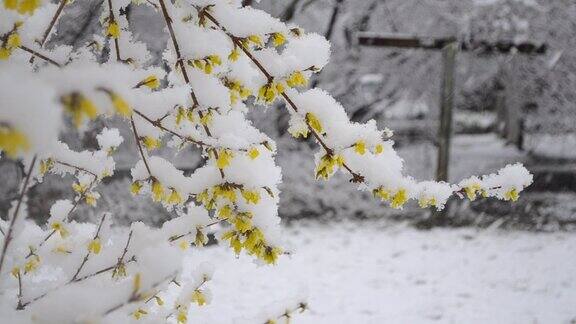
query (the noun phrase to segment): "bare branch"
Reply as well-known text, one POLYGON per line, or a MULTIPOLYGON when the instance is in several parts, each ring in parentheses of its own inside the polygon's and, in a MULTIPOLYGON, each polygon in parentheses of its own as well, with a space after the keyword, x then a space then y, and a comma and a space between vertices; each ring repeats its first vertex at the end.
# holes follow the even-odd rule
POLYGON ((30 164, 30 166, 20 193, 16 207, 11 219, 4 241, 2 251, 0 255, 0 272, 1 274, 4 261, 5 257, 9 246, 13 238, 12 236, 15 224, 18 217, 21 206, 28 187, 28 186, 37 158, 35 154, 30 164))

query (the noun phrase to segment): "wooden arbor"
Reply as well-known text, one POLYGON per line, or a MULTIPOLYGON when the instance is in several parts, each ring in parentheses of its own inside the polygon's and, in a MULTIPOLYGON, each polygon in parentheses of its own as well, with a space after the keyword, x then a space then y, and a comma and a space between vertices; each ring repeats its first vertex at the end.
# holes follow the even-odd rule
MULTIPOLYGON (((454 102, 455 80, 454 76, 457 52, 464 51, 487 55, 492 54, 506 55, 515 53, 527 55, 541 55, 547 53, 547 45, 524 42, 501 41, 491 42, 480 40, 470 40, 464 41, 451 37, 439 38, 393 35, 385 35, 370 33, 360 33, 357 37, 359 45, 366 46, 429 50, 442 51, 443 65, 440 106, 440 120, 437 138, 438 146, 436 181, 448 181, 449 169, 450 145, 452 129, 452 118, 454 102)), ((506 125, 507 130, 515 132, 511 135, 509 134, 505 137, 521 136, 518 122, 520 117, 518 111, 510 111, 505 115, 518 119, 511 125, 506 125)), ((445 215, 446 208, 442 214, 445 215)))

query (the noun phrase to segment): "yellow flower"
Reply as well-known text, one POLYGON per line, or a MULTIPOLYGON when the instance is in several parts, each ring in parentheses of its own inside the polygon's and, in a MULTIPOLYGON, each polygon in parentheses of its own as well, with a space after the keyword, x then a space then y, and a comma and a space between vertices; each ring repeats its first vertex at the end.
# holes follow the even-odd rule
POLYGON ((16 10, 18 5, 18 1, 16 0, 4 0, 4 6, 6 9, 15 10, 16 10))
POLYGON ((278 258, 282 251, 279 248, 275 247, 266 247, 264 253, 262 257, 265 262, 269 264, 275 264, 278 258))
POLYGON ((136 293, 141 290, 141 273, 136 273, 133 279, 133 292, 136 293))
POLYGON ((31 14, 41 5, 41 1, 39 0, 21 0, 21 1, 18 8, 18 12, 22 14, 31 14))
POLYGON ((481 187, 480 184, 476 183, 474 183, 464 188, 466 194, 470 201, 474 201, 476 199, 477 193, 477 192, 481 191, 481 187))
POLYGON ((201 247, 205 245, 208 241, 208 237, 198 228, 197 227, 196 232, 194 244, 198 247, 201 247))
POLYGON ((182 324, 187 323, 187 308, 183 307, 179 307, 179 310, 177 316, 177 320, 178 324, 182 324))
POLYGON ((240 53, 239 49, 235 47, 230 53, 228 57, 229 60, 233 62, 237 61, 240 55, 240 53))
POLYGON ((78 183, 74 183, 72 186, 73 190, 77 193, 83 193, 87 190, 87 186, 86 185, 82 185, 78 183))
POLYGON ((40 0, 4 0, 4 7, 7 9, 13 10, 17 10, 20 14, 31 14, 40 6, 41 2, 40 0))
POLYGON ((277 93, 276 85, 274 83, 270 83, 262 86, 259 90, 258 99, 266 103, 271 103, 276 99, 277 93))
POLYGON ((25 262, 24 269, 24 273, 26 274, 34 271, 39 267, 40 263, 40 257, 37 255, 32 255, 26 263, 25 262))
POLYGON ((13 49, 19 47, 21 44, 20 35, 15 32, 13 32, 9 34, 6 40, 5 47, 8 49, 13 49))
POLYGON ((180 240, 180 243, 177 245, 183 250, 184 250, 188 249, 190 245, 188 241, 186 240, 180 240))
POLYGON ((148 150, 152 150, 160 147, 161 143, 160 140, 157 139, 149 136, 145 136, 142 141, 143 141, 143 143, 147 149, 148 150))
POLYGON ((399 189, 392 198, 391 203, 391 207, 395 209, 399 209, 400 208, 407 202, 408 198, 407 191, 404 189, 399 189))
POLYGON ((518 191, 514 188, 512 188, 504 194, 504 199, 507 201, 511 201, 515 202, 519 199, 519 195, 518 191))
POLYGON ((213 70, 213 68, 212 64, 211 64, 207 62, 204 66, 204 72, 207 74, 211 74, 213 70))
POLYGON ((278 47, 282 45, 286 42, 286 37, 281 33, 276 32, 278 33, 273 33, 272 38, 273 45, 276 47, 278 47))
POLYGON ((114 109, 121 115, 125 117, 130 117, 132 113, 132 110, 126 101, 120 96, 114 93, 110 93, 110 95, 114 109))
POLYGON ((223 205, 218 211, 218 217, 221 219, 228 219, 232 214, 232 210, 230 206, 228 205, 223 205))
POLYGON ((88 99, 84 96, 78 93, 71 93, 73 94, 62 96, 61 101, 64 107, 66 112, 70 114, 76 127, 80 126, 84 118, 93 119, 97 117, 98 111, 92 101, 88 99))
POLYGON ((248 152, 248 156, 253 160, 257 158, 260 154, 259 150, 256 148, 251 148, 248 152))
POLYGON ((72 252, 64 245, 58 245, 51 251, 55 253, 65 254, 69 254, 72 252))
POLYGON ((43 176, 45 174, 52 169, 54 165, 54 161, 52 159, 48 158, 49 159, 43 160, 41 161, 40 166, 40 172, 43 176))
POLYGON ((278 94, 280 94, 284 92, 285 90, 285 88, 283 84, 279 82, 275 84, 275 88, 278 94))
POLYGON ((194 114, 192 110, 187 110, 186 117, 190 122, 194 122, 195 118, 194 119, 194 114))
POLYGON ((0 126, 0 149, 5 152, 8 156, 12 158, 16 158, 17 154, 21 151, 28 151, 30 148, 30 144, 27 137, 21 132, 13 128, 9 127, 0 126))
POLYGON ((120 35, 120 29, 118 23, 114 20, 110 20, 108 25, 106 31, 107 36, 116 39, 118 39, 120 35))
POLYGON ((322 125, 320 121, 314 113, 308 112, 307 114, 306 112, 305 118, 308 125, 318 133, 323 133, 323 129, 322 125))
POLYGON ((228 150, 220 150, 217 161, 217 166, 219 169, 223 169, 230 165, 231 159, 232 161, 233 156, 232 152, 228 150))
POLYGON ((437 206, 437 201, 435 197, 431 197, 427 198, 423 197, 424 198, 420 198, 418 202, 421 209, 422 208, 427 208, 431 206, 437 206))
POLYGON ((260 195, 257 191, 241 190, 241 194, 248 204, 252 203, 253 204, 258 204, 258 203, 260 199, 260 195))
POLYGON ((290 127, 288 130, 291 135, 295 138, 300 138, 298 137, 307 138, 309 134, 309 130, 308 127, 290 127))
POLYGON ((7 60, 10 56, 12 52, 12 50, 2 47, 0 47, 0 60, 7 60))
POLYGON ((56 221, 58 222, 54 222, 51 224, 51 228, 55 231, 59 233, 62 238, 66 238, 69 234, 68 230, 66 229, 62 223, 63 222, 56 221))
POLYGON ((214 65, 218 65, 218 66, 222 64, 222 62, 220 58, 220 56, 216 55, 211 55, 206 59, 209 61, 214 65))
POLYGON ((201 70, 204 70, 205 66, 205 62, 204 61, 199 59, 196 59, 192 61, 192 66, 201 70))
POLYGON ((308 81, 305 77, 303 73, 299 71, 294 71, 286 80, 286 82, 289 87, 296 87, 303 86, 307 85, 308 81))
POLYGON ((355 152, 361 155, 364 155, 366 152, 366 145, 365 141, 361 140, 354 144, 354 148, 355 152))
POLYGON ((158 79, 155 75, 150 75, 140 82, 139 81, 139 86, 145 86, 151 89, 157 89, 160 85, 160 83, 158 79))
POLYGON ((167 203, 171 205, 181 204, 183 200, 181 195, 174 189, 171 189, 171 193, 167 200, 167 203))
POLYGON ((250 218, 243 216, 237 215, 239 216, 235 218, 234 223, 236 229, 242 233, 244 233, 251 229, 252 229, 252 222, 250 218))
POLYGON ((255 248, 263 242, 264 238, 264 237, 261 231, 257 228, 252 228, 254 229, 250 230, 244 243, 244 248, 245 246, 247 250, 255 252, 255 248))
POLYGON ((88 245, 88 251, 94 254, 99 254, 101 250, 102 245, 101 244, 101 240, 98 238, 94 238, 96 239, 91 240, 88 245))
POLYGON ((202 306, 206 304, 206 298, 202 292, 198 289, 197 289, 192 293, 191 300, 191 301, 196 303, 200 306, 202 306))
POLYGON ((186 117, 187 119, 187 111, 184 107, 180 106, 177 108, 176 119, 176 124, 179 125, 186 117))
POLYGON ((133 312, 132 315, 136 320, 138 320, 144 316, 144 315, 149 314, 144 309, 140 308, 139 308, 133 312))
POLYGON ((262 47, 262 40, 260 36, 256 35, 252 35, 248 37, 248 40, 256 45, 260 47, 262 47))
POLYGON ((116 278, 125 277, 127 276, 125 263, 121 262, 123 263, 121 263, 113 269, 112 276, 112 278, 116 278))
POLYGON ((375 154, 378 154, 376 155, 383 153, 384 149, 383 145, 381 144, 377 144, 375 147, 375 154))
POLYGON ((14 267, 13 267, 11 271, 11 275, 15 277, 16 279, 20 274, 20 268, 16 266, 14 267))
POLYGON ((97 195, 92 193, 87 193, 85 197, 85 201, 88 205, 93 206, 95 206, 97 201, 98 196, 97 195))
POLYGON ((202 115, 200 121, 202 125, 206 126, 211 122, 212 118, 212 113, 213 112, 209 111, 202 115))
POLYGON ((214 196, 215 198, 220 197, 222 197, 226 199, 230 202, 232 203, 236 202, 237 197, 234 188, 223 185, 219 185, 214 187, 214 196))
POLYGON ((165 193, 164 188, 160 182, 158 180, 154 179, 152 182, 152 190, 153 200, 157 202, 160 201, 164 200, 165 196, 165 193))
POLYGON ((372 190, 375 197, 379 197, 382 201, 386 201, 390 200, 391 195, 389 191, 381 187, 377 189, 372 190))
POLYGON ((331 155, 325 154, 320 160, 317 166, 316 171, 316 179, 322 179, 326 180, 336 171, 336 167, 341 167, 344 163, 344 158, 340 155, 331 155))
POLYGON ((141 182, 140 181, 136 181, 132 183, 131 186, 130 190, 133 195, 137 195, 141 190, 143 186, 141 182))

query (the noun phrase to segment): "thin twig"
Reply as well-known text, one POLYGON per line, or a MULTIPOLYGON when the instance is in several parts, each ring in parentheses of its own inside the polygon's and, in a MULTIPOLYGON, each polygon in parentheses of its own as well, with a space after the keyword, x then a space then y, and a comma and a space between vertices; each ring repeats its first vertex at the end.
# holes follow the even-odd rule
MULTIPOLYGON (((82 262, 73 276, 70 281, 75 281, 80 272, 81 271, 88 260, 91 254, 91 253, 90 249, 88 251, 84 257, 82 262)), ((107 214, 105 213, 104 213, 98 227, 93 239, 94 240, 98 239, 103 224, 107 214)))
MULTIPOLYGON (((190 84, 190 80, 181 54, 180 47, 173 28, 172 24, 172 20, 167 10, 164 0, 159 0, 160 5, 163 16, 169 31, 170 37, 172 41, 175 51, 177 60, 177 64, 179 64, 185 81, 188 84, 190 84)), ((192 109, 196 108, 199 104, 196 96, 193 89, 191 87, 190 95, 192 99, 193 105, 192 109)))
MULTIPOLYGON (((42 38, 39 43, 41 49, 43 47, 49 36, 58 19, 62 12, 68 0, 61 0, 59 6, 52 19, 45 31, 42 38)), ((29 61, 29 63, 33 63, 35 59, 35 56, 32 56, 29 61)))
MULTIPOLYGON (((142 300, 149 294, 145 293, 138 293, 137 291, 133 291, 128 300, 124 302, 118 304, 106 310, 103 314, 104 316, 109 314, 123 307, 142 300)), ((169 284, 172 280, 176 278, 178 272, 176 272, 155 283, 150 287, 150 290, 153 290, 168 280, 170 280, 169 284)))
POLYGON ((61 67, 61 64, 46 56, 26 46, 22 45, 21 44, 18 48, 27 52, 48 62, 58 67, 61 67))
POLYGON ((148 174, 152 177, 151 169, 150 168, 147 160, 140 142, 140 138, 133 118, 131 115, 131 123, 135 140, 144 163, 147 170, 148 174))
POLYGON ((163 126, 159 120, 155 121, 150 118, 139 111, 134 109, 134 113, 141 117, 145 120, 152 125, 173 135, 185 141, 190 142, 202 147, 211 146, 201 141, 192 139, 192 138, 179 134, 176 132, 163 126))
MULTIPOLYGON (((81 277, 78 277, 76 280, 67 282, 64 285, 56 287, 38 296, 27 302, 22 303, 21 308, 19 309, 24 309, 26 307, 30 304, 35 302, 47 296, 50 292, 58 290, 65 286, 69 285, 70 284, 80 282, 91 278, 114 269, 116 267, 116 263, 114 265, 106 267, 97 271, 81 277)), ((136 261, 135 257, 133 257, 126 261, 126 263, 134 262, 136 261)))
POLYGON ((129 235, 125 246, 122 254, 120 258, 118 258, 118 261, 115 267, 116 269, 120 267, 124 262, 123 260, 128 250, 131 239, 133 234, 133 230, 132 229, 129 233, 129 235))
POLYGON ((20 271, 19 270, 17 274, 18 284, 18 300, 17 309, 21 309, 21 308, 23 304, 23 300, 22 302, 23 295, 22 280, 20 271))
POLYGON ((69 167, 76 169, 76 170, 84 172, 89 174, 95 177, 96 178, 98 178, 98 176, 94 173, 82 167, 80 167, 70 164, 70 163, 58 160, 52 160, 56 163, 69 167))
MULTIPOLYGON (((187 233, 174 236, 173 236, 169 238, 169 242, 173 242, 183 237, 194 234, 195 232, 191 231, 187 232, 187 233)), ((204 229, 215 225, 224 222, 228 220, 226 219, 220 219, 212 222, 203 226, 201 226, 196 230, 200 229, 204 229)))
POLYGON ((0 274, 2 273, 2 269, 4 262, 5 257, 9 246, 13 238, 12 236, 15 224, 18 217, 19 213, 26 191, 27 191, 29 182, 37 159, 37 157, 35 154, 32 160, 27 174, 22 188, 20 193, 16 207, 11 219, 10 224, 6 236, 5 235, 2 251, 0 257, 0 274))

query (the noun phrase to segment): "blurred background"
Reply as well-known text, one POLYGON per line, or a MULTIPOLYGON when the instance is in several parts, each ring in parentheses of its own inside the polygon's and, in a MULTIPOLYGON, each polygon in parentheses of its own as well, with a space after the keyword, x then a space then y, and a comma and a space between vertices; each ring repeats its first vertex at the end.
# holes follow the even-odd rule
MULTIPOLYGON (((376 120, 380 128, 388 127, 394 131, 394 139, 400 155, 405 159, 406 172, 421 180, 435 178, 443 68, 442 51, 360 46, 357 35, 367 32, 391 36, 406 35, 431 38, 454 37, 464 45, 480 40, 490 43, 505 42, 526 42, 547 48, 545 53, 526 55, 513 50, 503 54, 483 51, 463 51, 458 53, 455 65, 454 109, 448 179, 454 182, 474 174, 492 173, 509 162, 522 161, 535 176, 534 184, 513 204, 491 200, 472 202, 456 199, 451 202, 448 214, 442 218, 430 219, 431 212, 411 205, 401 210, 393 210, 383 205, 366 193, 358 192, 345 175, 338 175, 326 183, 314 180, 312 153, 317 149, 313 141, 296 141, 287 132, 288 116, 282 107, 263 108, 255 105, 249 116, 257 126, 278 142, 277 161, 283 169, 283 179, 280 214, 285 221, 306 218, 328 220, 385 218, 424 228, 432 226, 453 226, 494 227, 542 231, 572 230, 576 221, 576 4, 573 0, 297 0, 264 1, 244 1, 308 31, 322 34, 332 42, 332 60, 312 82, 316 86, 327 90, 342 102, 353 121, 376 120)), ((125 140, 116 156, 118 172, 99 189, 102 195, 96 208, 84 208, 77 215, 78 220, 89 220, 104 210, 112 211, 121 225, 137 219, 157 225, 171 217, 163 208, 142 197, 134 197, 129 193, 130 171, 138 156, 126 124, 116 120, 96 121, 81 139, 72 127, 63 137, 74 149, 96 147, 95 136, 104 126, 120 128, 125 140)), ((68 6, 48 47, 58 44, 85 45, 88 35, 101 32, 98 19, 103 3, 97 0, 75 2, 68 6)), ((146 6, 130 5, 124 12, 130 21, 136 38, 147 44, 155 62, 160 62, 167 39, 162 18, 146 6)), ((50 176, 32 188, 29 203, 30 216, 40 221, 47 219, 49 207, 57 199, 72 196, 71 179, 50 176)), ((22 173, 19 164, 3 159, 0 163, 1 190, 0 213, 4 216, 22 173)), ((175 156, 176 166, 190 173, 202 163, 197 151, 189 148, 175 156)), ((175 153, 162 148, 157 154, 171 157, 175 153)))

